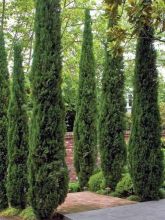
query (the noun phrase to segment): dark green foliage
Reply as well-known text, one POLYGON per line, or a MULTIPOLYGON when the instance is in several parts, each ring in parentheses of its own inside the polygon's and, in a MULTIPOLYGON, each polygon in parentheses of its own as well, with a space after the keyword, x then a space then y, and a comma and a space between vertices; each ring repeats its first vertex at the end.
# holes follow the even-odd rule
POLYGON ((4 34, 0 31, 0 210, 3 209, 7 208, 8 205, 7 200, 5 184, 6 179, 7 163, 7 110, 8 106, 9 88, 9 77, 7 65, 7 56, 5 50, 4 34))
MULTIPOLYGON (((134 92, 133 115, 133 123, 132 132, 129 145, 129 155, 130 171, 133 182, 135 193, 140 197, 142 201, 155 199, 159 198, 159 189, 162 183, 163 171, 163 154, 161 150, 161 141, 160 118, 158 104, 158 74, 156 68, 156 54, 153 43, 154 32, 152 28, 146 25, 145 25, 140 32, 138 38, 136 53, 136 63, 134 81, 134 92)), ((150 1, 146 0, 146 7, 148 6, 147 2, 150 4, 150 1)))
POLYGON ((61 63, 61 39, 60 0, 36 0, 36 11, 35 26, 36 40, 35 45, 31 79, 33 96, 33 113, 31 121, 30 140, 30 150, 28 164, 29 162, 29 180, 30 188, 29 192, 30 202, 38 219, 45 219, 50 218, 57 206, 63 202, 68 192, 68 172, 65 161, 64 133, 65 115, 61 89, 61 71, 62 67, 61 63))
POLYGON ((25 208, 26 204, 26 198, 28 185, 27 176, 27 167, 28 145, 28 120, 26 111, 25 106, 26 108, 26 100, 24 80, 24 75, 22 63, 23 59, 21 54, 22 50, 20 43, 16 42, 14 46, 14 67, 12 79, 11 93, 9 102, 8 115, 9 124, 8 125, 8 157, 7 188, 7 192, 8 202, 12 207, 19 208, 25 208))
POLYGON ((91 19, 89 10, 86 10, 85 15, 85 25, 83 39, 83 43, 82 48, 80 65, 79 82, 79 86, 77 106, 77 110, 74 131, 74 138, 75 142, 74 151, 74 162, 76 170, 78 176, 81 189, 87 186, 90 177, 93 173, 95 166, 96 162, 97 142, 97 114, 96 93, 95 70, 95 64, 93 50, 93 38, 91 26, 91 19))
POLYGON ((133 185, 130 175, 128 174, 129 173, 125 174, 118 184, 117 184, 115 192, 119 195, 118 196, 122 197, 126 197, 134 194, 133 185))
POLYGON ((104 177, 102 172, 99 172, 91 176, 88 183, 89 187, 89 190, 95 192, 99 191, 100 190, 104 189, 105 182, 104 181, 104 177))
MULTIPOLYGON (((99 141, 101 157, 101 165, 104 176, 106 182, 106 186, 114 190, 117 184, 121 177, 122 172, 126 159, 126 150, 124 136, 124 123, 125 111, 124 88, 124 81, 123 62, 123 58, 122 54, 118 54, 114 53, 112 47, 111 40, 108 36, 105 57, 105 67, 102 80, 102 90, 100 111, 99 132, 99 141)), ((109 21, 108 29, 114 26, 116 22, 112 22, 112 18, 110 16, 109 21)))

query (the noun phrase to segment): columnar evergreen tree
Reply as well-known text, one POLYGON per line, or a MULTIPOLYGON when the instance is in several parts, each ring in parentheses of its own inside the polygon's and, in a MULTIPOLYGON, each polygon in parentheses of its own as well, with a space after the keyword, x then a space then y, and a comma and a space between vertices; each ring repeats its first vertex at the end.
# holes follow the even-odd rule
POLYGON ((21 208, 25 208, 26 204, 26 200, 28 184, 27 177, 27 166, 28 144, 28 120, 26 111, 25 106, 26 99, 25 95, 24 80, 24 75, 22 63, 22 56, 21 52, 22 52, 21 44, 17 42, 14 46, 14 67, 12 80, 11 93, 9 102, 8 115, 9 124, 8 125, 8 157, 7 188, 7 192, 8 202, 12 207, 21 208))
POLYGON ((7 63, 7 57, 6 53, 5 48, 4 36, 2 31, 0 31, 0 210, 6 208, 8 205, 6 193, 6 186, 5 188, 6 181, 7 161, 7 110, 8 106, 9 88, 9 77, 7 63))
MULTIPOLYGON (((152 22, 151 17, 148 23, 142 24, 142 27, 139 32, 137 44, 136 55, 136 63, 134 79, 134 92, 133 115, 133 123, 132 132, 129 145, 129 153, 130 171, 132 178, 135 191, 140 197, 143 201, 147 200, 156 199, 159 197, 159 189, 161 185, 162 181, 163 169, 163 156, 161 150, 161 144, 160 137, 161 139, 160 120, 158 104, 158 73, 156 67, 156 54, 155 49, 153 44, 154 32, 151 26, 152 22)), ((147 9, 152 4, 152 0, 143 0, 142 2, 143 10, 147 9)))
POLYGON ((31 124, 30 138, 29 169, 29 177, 30 191, 29 189, 30 202, 38 219, 45 219, 50 218, 57 206, 63 202, 67 194, 68 188, 68 172, 65 161, 64 133, 65 115, 61 89, 61 71, 62 67, 61 56, 61 22, 60 17, 61 11, 60 4, 60 0, 36 0, 36 9, 35 28, 36 38, 31 79, 32 83, 33 101, 33 114, 31 124))
POLYGON ((75 120, 74 135, 75 144, 74 149, 74 162, 77 174, 79 179, 80 187, 82 188, 87 186, 89 179, 93 172, 95 167, 96 162, 97 142, 97 114, 96 93, 95 70, 95 63, 93 51, 93 38, 91 25, 92 21, 91 20, 90 11, 86 9, 85 14, 85 23, 82 48, 80 64, 79 81, 79 86, 77 106, 76 121, 75 120))
MULTIPOLYGON (((126 160, 126 151, 124 137, 124 117, 125 111, 124 88, 124 80, 123 61, 123 57, 122 53, 118 53, 121 49, 120 42, 115 50, 113 46, 115 42, 112 36, 108 35, 106 48, 105 55, 105 66, 102 81, 102 91, 100 111, 99 132, 99 140, 101 159, 101 165, 103 173, 105 178, 105 182, 106 186, 114 190, 117 184, 121 177, 124 164, 126 160)), ((118 23, 118 17, 117 19, 119 2, 114 1, 114 7, 112 11, 107 10, 107 14, 109 18, 108 25, 108 30, 114 28, 118 23)), ((108 5, 113 1, 106 0, 108 5)))

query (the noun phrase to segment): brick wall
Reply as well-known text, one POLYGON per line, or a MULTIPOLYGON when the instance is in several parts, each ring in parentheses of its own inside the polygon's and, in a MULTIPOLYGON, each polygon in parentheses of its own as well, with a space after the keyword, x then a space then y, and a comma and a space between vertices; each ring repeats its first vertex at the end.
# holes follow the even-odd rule
MULTIPOLYGON (((73 137, 73 133, 71 132, 67 132, 65 138, 66 154, 66 161, 69 171, 70 181, 76 181, 77 177, 76 178, 76 173, 74 168, 73 157, 73 146, 74 142, 73 137)), ((130 133, 128 130, 125 134, 126 143, 127 142, 128 142, 130 134, 130 133)), ((162 134, 162 138, 163 136, 165 139, 165 130, 162 134)))
POLYGON ((76 173, 74 168, 73 157, 73 146, 74 142, 73 137, 73 133, 71 132, 67 132, 65 136, 65 140, 66 152, 66 162, 68 167, 69 173, 70 181, 76 181, 77 177, 76 178, 76 173))
MULTIPOLYGON (((70 181, 73 182, 77 180, 77 178, 74 166, 74 158, 72 157, 74 157, 73 153, 74 155, 73 149, 74 141, 73 132, 67 132, 65 136, 65 140, 66 152, 66 162, 68 167, 69 173, 70 181)), ((128 141, 130 133, 128 131, 125 135, 126 142, 127 141, 128 141)), ((99 160, 98 158, 98 162, 99 164, 99 160)))

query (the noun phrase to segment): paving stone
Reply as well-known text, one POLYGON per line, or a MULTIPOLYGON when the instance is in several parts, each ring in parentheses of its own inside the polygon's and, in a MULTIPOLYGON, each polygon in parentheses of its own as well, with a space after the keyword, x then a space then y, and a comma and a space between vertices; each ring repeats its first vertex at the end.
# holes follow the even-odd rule
MULTIPOLYGON (((101 195, 95 194, 97 193, 87 192, 80 192, 78 193, 69 193, 64 204, 60 206, 57 210, 60 213, 65 214, 81 212, 85 212, 86 214, 86 211, 94 210, 112 207, 119 206, 128 205, 134 203, 136 203, 127 200, 113 197, 101 195)), ((0 217, 0 220, 19 220, 21 219, 16 217, 12 218, 4 218, 0 217)), ((94 214, 92 213, 88 213, 92 216, 94 214)), ((62 219, 65 220, 67 220, 67 218, 62 219)), ((76 218, 77 220, 77 217, 73 218, 75 219, 76 218)), ((88 220, 88 219, 89 218, 85 219, 88 220)), ((68 217, 70 216, 65 216, 68 217)))
POLYGON ((125 206, 109 208, 92 211, 85 212, 72 214, 68 214, 65 216, 67 216, 73 220, 121 220, 119 219, 126 220, 164 220, 165 218, 165 200, 162 200, 158 201, 150 202, 134 204, 125 206))

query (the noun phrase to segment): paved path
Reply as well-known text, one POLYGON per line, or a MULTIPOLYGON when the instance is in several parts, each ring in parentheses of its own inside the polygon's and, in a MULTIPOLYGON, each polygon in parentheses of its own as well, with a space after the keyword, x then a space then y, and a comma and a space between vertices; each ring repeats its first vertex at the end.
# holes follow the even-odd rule
POLYGON ((78 193, 69 193, 63 205, 58 208, 58 212, 63 213, 61 214, 74 213, 86 211, 95 210, 104 208, 108 208, 118 206, 126 205, 136 203, 125 199, 117 198, 109 196, 99 195, 95 193, 89 192, 80 192, 78 193))
MULTIPOLYGON (((77 193, 69 193, 65 201, 57 210, 60 213, 66 215, 64 214, 73 213, 85 212, 87 211, 100 209, 113 207, 127 205, 135 203, 124 199, 101 195, 95 193, 89 192, 79 192, 77 193)), ((23 220, 20 218, 16 217, 8 218, 4 218, 0 217, 0 220, 23 220)))
POLYGON ((161 200, 159 201, 149 202, 143 203, 139 203, 131 205, 124 206, 111 208, 102 209, 94 211, 90 211, 86 212, 71 214, 65 215, 67 216, 73 220, 165 220, 165 200, 161 200))

